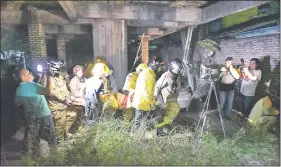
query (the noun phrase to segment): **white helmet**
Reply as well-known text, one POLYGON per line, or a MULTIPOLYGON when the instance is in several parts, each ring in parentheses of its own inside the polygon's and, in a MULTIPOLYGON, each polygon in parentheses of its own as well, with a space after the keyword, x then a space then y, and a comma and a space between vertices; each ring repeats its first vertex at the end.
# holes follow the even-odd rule
POLYGON ((168 67, 170 71, 174 73, 174 74, 178 74, 182 68, 182 61, 180 59, 176 58, 171 62, 169 63, 169 67, 168 67))

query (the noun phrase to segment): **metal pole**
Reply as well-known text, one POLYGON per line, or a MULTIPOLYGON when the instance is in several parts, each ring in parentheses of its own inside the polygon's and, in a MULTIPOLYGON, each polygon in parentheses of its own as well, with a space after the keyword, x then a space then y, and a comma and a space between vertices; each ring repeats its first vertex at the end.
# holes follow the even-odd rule
POLYGON ((139 56, 138 57, 142 43, 145 33, 143 33, 140 43, 136 56, 133 64, 132 69, 132 71, 136 63, 141 55, 139 56))
POLYGON ((189 25, 187 34, 185 44, 184 54, 183 61, 185 67, 185 71, 184 69, 188 82, 189 86, 191 86, 193 92, 194 89, 194 87, 193 83, 192 78, 189 74, 188 58, 189 51, 190 47, 190 42, 192 37, 192 33, 194 28, 193 26, 190 26, 189 25))

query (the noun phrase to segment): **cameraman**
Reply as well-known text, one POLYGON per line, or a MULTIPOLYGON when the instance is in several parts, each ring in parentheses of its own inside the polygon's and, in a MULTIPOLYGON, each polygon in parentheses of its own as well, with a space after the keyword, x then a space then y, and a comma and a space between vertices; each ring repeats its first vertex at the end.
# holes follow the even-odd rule
POLYGON ((248 118, 251 108, 253 105, 253 99, 255 95, 256 88, 258 84, 261 79, 262 73, 260 69, 259 68, 260 63, 259 59, 255 58, 250 59, 250 63, 249 67, 244 67, 243 69, 244 75, 242 79, 241 87, 240 91, 242 95, 241 101, 240 104, 240 109, 245 117, 248 118))
POLYGON ((55 133, 54 124, 52 119, 51 112, 48 106, 46 99, 44 95, 48 96, 51 92, 52 86, 51 82, 51 77, 47 74, 47 84, 46 88, 39 84, 33 82, 34 77, 30 71, 26 69, 20 69, 16 71, 17 77, 21 82, 16 91, 16 95, 15 99, 17 103, 22 105, 24 109, 25 115, 26 128, 25 135, 25 149, 32 151, 33 155, 39 153, 39 149, 40 137, 49 142, 49 146, 57 147, 57 139, 55 133))
POLYGON ((219 103, 220 107, 221 115, 227 119, 231 120, 232 104, 233 104, 234 96, 235 80, 238 79, 239 79, 239 74, 237 70, 233 68, 233 67, 232 63, 233 59, 232 57, 227 57, 225 61, 227 61, 226 62, 225 66, 221 68, 222 73, 220 74, 219 91, 219 103))
POLYGON ((61 71, 61 66, 57 65, 59 63, 53 63, 52 67, 49 68, 54 70, 53 71, 53 76, 51 80, 53 86, 52 89, 51 93, 48 99, 48 103, 52 113, 54 121, 55 121, 55 128, 57 136, 59 140, 63 140, 67 137, 71 136, 70 132, 69 134, 71 128, 75 122, 77 117, 77 113, 72 110, 76 110, 68 106, 70 102, 70 93, 68 90, 66 82, 63 77, 61 71))

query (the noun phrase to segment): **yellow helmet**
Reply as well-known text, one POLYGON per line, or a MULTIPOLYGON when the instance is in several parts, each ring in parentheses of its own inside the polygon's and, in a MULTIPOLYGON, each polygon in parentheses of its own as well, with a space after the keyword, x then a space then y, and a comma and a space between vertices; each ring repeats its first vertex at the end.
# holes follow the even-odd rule
POLYGON ((148 67, 146 64, 143 63, 139 64, 136 68, 136 72, 138 72, 138 73, 145 69, 145 68, 149 68, 148 67))
POLYGON ((108 76, 110 74, 110 70, 108 66, 103 63, 97 62, 99 63, 96 63, 92 71, 92 73, 93 75, 98 74, 102 72, 105 72, 108 76))

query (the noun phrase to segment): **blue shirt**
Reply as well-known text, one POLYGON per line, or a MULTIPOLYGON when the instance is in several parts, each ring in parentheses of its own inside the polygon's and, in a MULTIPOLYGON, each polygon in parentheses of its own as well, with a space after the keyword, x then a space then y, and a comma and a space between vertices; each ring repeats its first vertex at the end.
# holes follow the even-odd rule
POLYGON ((51 112, 48 106, 48 104, 44 95, 41 95, 41 90, 45 88, 41 85, 34 82, 21 82, 19 87, 17 88, 16 93, 16 98, 15 100, 20 103, 23 107, 25 112, 34 113, 36 117, 44 117, 50 115, 51 112))

